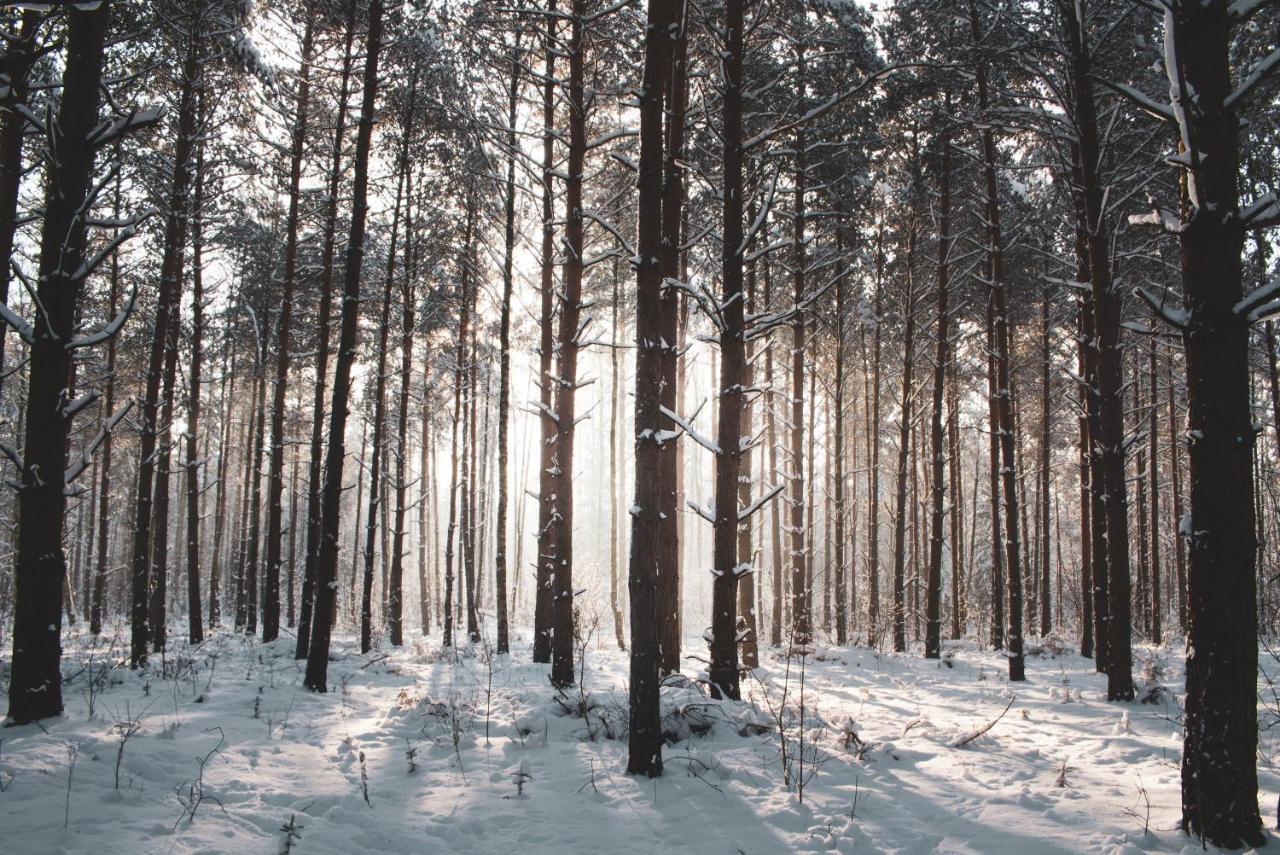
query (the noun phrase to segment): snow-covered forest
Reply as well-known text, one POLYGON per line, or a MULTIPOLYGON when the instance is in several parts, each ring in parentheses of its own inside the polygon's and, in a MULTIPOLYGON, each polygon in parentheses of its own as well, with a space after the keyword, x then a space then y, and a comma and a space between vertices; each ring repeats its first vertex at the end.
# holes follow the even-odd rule
POLYGON ((1170 852, 1275 846, 1280 795, 1280 2, 1256 0, 75 0, 0 4, 0 679, 9 702, 0 740, 0 850, 72 852, 1170 852))

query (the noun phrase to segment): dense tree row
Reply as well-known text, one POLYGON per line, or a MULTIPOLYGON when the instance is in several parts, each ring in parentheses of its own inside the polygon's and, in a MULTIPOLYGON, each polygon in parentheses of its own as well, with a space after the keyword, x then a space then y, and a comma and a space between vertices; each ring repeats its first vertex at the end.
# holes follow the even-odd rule
POLYGON ((361 650, 413 641, 529 648, 563 691, 602 618, 631 658, 629 772, 662 774, 659 686, 678 671, 698 671, 716 696, 736 698, 763 642, 803 658, 818 640, 943 655, 945 641, 969 637, 1007 653, 1010 681, 1023 680, 1027 647, 1071 640, 1105 672, 1111 701, 1134 700, 1134 643, 1187 638, 1183 827, 1226 847, 1262 842, 1255 767, 1257 638, 1280 627, 1274 531, 1280 523, 1280 374, 1273 320, 1280 304, 1272 228, 1279 223, 1276 7, 1268 2, 899 0, 875 11, 841 0, 387 4, 380 0, 123 0, 6 12, 0 135, 0 382, 11 560, 0 571, 1 634, 13 628, 8 717, 18 724, 60 714, 63 622, 86 619, 94 635, 124 631, 134 668, 222 626, 293 646, 311 689, 324 692, 334 629, 357 631, 361 650), (681 647, 705 627, 706 653, 681 647))

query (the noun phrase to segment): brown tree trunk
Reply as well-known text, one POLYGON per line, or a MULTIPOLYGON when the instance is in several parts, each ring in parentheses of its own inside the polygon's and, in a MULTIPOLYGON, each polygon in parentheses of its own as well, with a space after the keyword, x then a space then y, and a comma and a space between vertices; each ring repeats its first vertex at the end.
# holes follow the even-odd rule
POLYGON ((1182 767, 1182 821, 1185 829, 1224 849, 1265 843, 1258 808, 1257 644, 1255 507, 1251 475, 1255 438, 1250 410, 1248 317, 1234 308, 1242 296, 1241 256, 1244 236, 1239 217, 1239 118, 1232 99, 1230 19, 1227 4, 1176 2, 1166 14, 1167 37, 1176 47, 1181 69, 1170 69, 1170 78, 1179 82, 1175 96, 1189 135, 1188 210, 1179 236, 1187 320, 1182 333, 1186 358, 1189 454, 1188 648, 1182 767))
POLYGON ((135 668, 146 662, 150 630, 148 625, 154 484, 161 378, 170 321, 176 315, 180 294, 180 278, 187 224, 188 198, 191 181, 190 163, 195 144, 197 127, 195 88, 199 68, 197 26, 193 21, 180 74, 178 121, 167 213, 165 223, 157 309, 145 376, 145 390, 141 405, 138 472, 136 486, 134 534, 131 563, 132 595, 131 666, 135 668))
MULTIPOLYGON (((792 322, 791 461, 791 493, 790 497, 792 609, 791 643, 805 646, 811 642, 812 634, 809 607, 805 519, 804 414, 804 368, 807 332, 804 305, 806 295, 805 207, 807 188, 806 134, 802 123, 795 131, 793 237, 793 283, 794 317, 792 322)), ((798 48, 799 81, 804 81, 804 46, 798 48)), ((805 99, 801 96, 797 109, 800 116, 806 112, 805 99)))
POLYGON ((713 593, 709 675, 714 697, 739 698, 737 590, 740 578, 751 570, 750 555, 738 556, 739 531, 744 521, 739 518, 739 498, 744 438, 741 433, 747 381, 743 261, 743 168, 742 129, 743 23, 741 2, 732 2, 726 11, 726 39, 722 56, 722 138, 723 148, 722 209, 723 234, 721 258, 722 286, 722 307, 719 334, 720 366, 719 388, 715 390, 718 412, 713 534, 713 593))
MULTIPOLYGON (((1093 473, 1099 500, 1093 508, 1105 515, 1105 548, 1107 588, 1105 664, 1099 642, 1099 663, 1106 667, 1109 700, 1129 700, 1134 696, 1131 667, 1130 577, 1129 573, 1128 514, 1125 466, 1122 360, 1119 340, 1120 322, 1120 300, 1112 279, 1109 252, 1109 232, 1103 219, 1103 189, 1099 174, 1100 150, 1088 44, 1073 10, 1064 9, 1074 93, 1085 235, 1092 295, 1095 375, 1097 431, 1093 451, 1099 465, 1093 473)), ((1095 590, 1101 568, 1094 562, 1095 590)))
POLYGON ((555 466, 555 448, 557 428, 554 406, 555 379, 554 374, 554 266, 554 171, 556 60, 558 53, 556 0, 547 0, 546 32, 544 40, 545 64, 543 88, 542 226, 540 295, 541 301, 539 359, 540 417, 539 508, 537 538, 538 547, 532 660, 537 663, 551 663, 553 608, 552 580, 555 566, 555 545, 553 528, 554 496, 552 473, 555 466))
POLYGON ((906 650, 905 621, 906 617, 905 584, 907 501, 907 471, 911 441, 911 422, 914 404, 913 372, 914 352, 915 303, 913 264, 917 235, 915 213, 914 209, 908 214, 909 222, 906 243, 904 274, 906 278, 906 289, 903 307, 904 316, 902 385, 901 390, 895 501, 893 559, 893 605, 892 628, 893 649, 898 653, 906 650))
POLYGON ((308 659, 314 605, 319 593, 316 584, 322 525, 325 398, 327 383, 337 222, 339 189, 343 173, 342 158, 350 80, 353 67, 356 3, 349 3, 344 29, 344 43, 336 117, 328 178, 322 243, 315 375, 308 465, 305 555, 295 659, 308 659))
MULTIPOLYGON (((1008 593, 1008 628, 1005 647, 1009 655, 1009 679, 1017 682, 1025 679, 1023 653, 1022 553, 1019 536, 1019 512, 1013 412, 1009 371, 1011 338, 1005 298, 1005 284, 994 134, 988 124, 979 131, 983 154, 988 252, 989 311, 994 313, 993 339, 994 351, 992 358, 996 383, 995 410, 998 419, 992 426, 1000 448, 1005 530, 1004 543, 1008 593)), ((986 61, 981 59, 976 68, 979 113, 985 116, 989 108, 986 61)), ((975 0, 969 0, 969 13, 972 37, 975 48, 983 42, 975 0)))
POLYGON ((12 666, 10 676, 8 718, 17 725, 59 715, 63 708, 60 666, 62 585, 66 570, 62 541, 66 503, 66 446, 75 413, 68 411, 67 382, 72 367, 72 342, 85 274, 79 270, 84 259, 86 238, 81 209, 91 197, 94 150, 90 137, 97 120, 105 38, 111 6, 105 3, 91 10, 67 10, 66 61, 56 128, 59 147, 49 170, 40 251, 40 274, 36 288, 37 316, 29 328, 30 362, 21 481, 18 492, 18 522, 12 666))
POLYGON ((366 516, 364 562, 362 581, 361 614, 361 653, 368 653, 372 646, 372 595, 379 515, 383 500, 384 425, 386 418, 386 369, 393 287, 396 275, 397 245, 404 193, 408 170, 408 117, 411 113, 406 110, 400 154, 397 167, 397 183, 393 208, 390 238, 379 319, 377 354, 374 380, 369 498, 366 516))
POLYGON ((565 201, 565 252, 559 323, 559 357, 557 365, 555 458, 552 485, 554 496, 552 518, 556 565, 552 580, 553 593, 552 683, 561 688, 574 685, 574 624, 573 553, 574 497, 573 466, 576 429, 576 400, 584 242, 582 190, 586 151, 585 45, 584 39, 586 7, 585 0, 572 0, 570 29, 568 105, 569 111, 569 141, 565 201))
MULTIPOLYGON (((939 658, 941 654, 941 610, 942 572, 946 484, 944 478, 945 440, 943 418, 945 385, 948 372, 949 350, 949 260, 951 245, 950 222, 950 181, 951 157, 949 133, 944 131, 939 142, 941 159, 938 210, 938 246, 936 304, 937 325, 933 377, 934 384, 931 417, 931 467, 930 472, 932 501, 926 606, 925 658, 939 658)), ((944 121, 949 121, 951 100, 948 92, 944 100, 944 121)), ((959 600, 958 579, 953 576, 953 598, 959 600)), ((953 618, 953 629, 958 627, 958 619, 953 618)), ((956 477, 952 461, 952 478, 956 477)))
POLYGON ((268 482, 268 514, 264 584, 262 641, 274 641, 279 635, 280 613, 279 587, 282 558, 283 512, 284 426, 289 369, 294 290, 297 276, 300 185, 308 121, 312 49, 314 38, 314 17, 304 9, 306 17, 300 51, 300 65, 289 161, 289 198, 284 255, 284 277, 278 323, 275 375, 273 387, 268 482))
POLYGON ((671 43, 668 35, 676 16, 673 0, 651 0, 648 9, 642 85, 639 93, 640 135, 637 255, 635 437, 635 500, 631 510, 632 528, 629 562, 630 625, 631 635, 629 708, 628 773, 656 777, 662 774, 662 730, 660 716, 659 679, 662 648, 660 579, 662 572, 662 480, 653 476, 662 464, 663 450, 659 435, 663 377, 663 350, 661 312, 662 268, 660 263, 663 154, 663 104, 670 67, 671 43))
MULTIPOLYGON (((513 261, 516 237, 515 228, 515 174, 518 145, 515 128, 519 103, 520 77, 518 56, 513 47, 510 60, 511 74, 508 103, 507 160, 502 303, 500 313, 499 348, 498 455, 495 560, 495 600, 497 629, 496 650, 500 654, 509 652, 507 576, 508 460, 510 395, 510 321, 513 284, 513 261)), ((620 640, 621 625, 616 593, 617 581, 616 547, 611 565, 611 600, 620 640)), ((611 466, 610 497, 615 495, 613 489, 615 462, 611 466)), ((614 270, 615 290, 615 329, 616 325, 616 259, 614 270)), ((617 356, 613 348, 615 388, 617 356)), ((615 424, 616 431, 616 406, 612 406, 615 424)))
POLYGON ((336 363, 321 509, 321 522, 316 579, 316 594, 305 680, 306 688, 318 692, 327 692, 327 667, 335 603, 342 480, 345 455, 345 437, 351 368, 355 360, 361 277, 367 212, 368 170, 378 86, 378 61, 381 44, 383 0, 369 0, 362 101, 358 123, 352 194, 352 211, 345 269, 340 337, 336 363))

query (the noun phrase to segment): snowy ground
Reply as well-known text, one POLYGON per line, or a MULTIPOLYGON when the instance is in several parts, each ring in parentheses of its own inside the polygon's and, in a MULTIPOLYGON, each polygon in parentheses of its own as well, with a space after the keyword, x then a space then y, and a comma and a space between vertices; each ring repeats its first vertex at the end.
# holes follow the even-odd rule
MULTIPOLYGON (((1164 662, 1163 682, 1174 694, 1154 704, 1109 704, 1091 662, 1072 655, 1032 657, 1007 714, 986 733, 959 746, 1011 703, 1001 659, 963 644, 950 649, 950 664, 853 648, 820 647, 805 666, 806 745, 797 743, 798 660, 792 660, 785 713, 794 781, 803 755, 807 782, 802 802, 784 786, 774 711, 780 712, 788 661, 772 650, 744 691, 754 704, 717 704, 693 687, 664 688, 669 727, 687 737, 666 748, 667 774, 657 782, 625 775, 625 718, 626 656, 592 638, 585 660, 586 689, 557 700, 541 666, 529 663, 527 636, 513 639, 514 656, 487 665, 483 646, 446 656, 432 640, 362 657, 345 637, 335 645, 328 696, 305 692, 289 638, 268 646, 223 635, 167 658, 168 675, 103 666, 123 650, 73 634, 67 645, 67 714, 57 721, 0 731, 0 850, 15 853, 281 852, 292 816, 295 852, 605 853, 934 852, 1078 852, 1199 851, 1177 831, 1181 660, 1172 647, 1136 655, 1164 662), (563 712, 589 707, 587 718, 563 712)), ((1263 817, 1274 818, 1280 779, 1271 763, 1273 713, 1264 705, 1260 768, 1263 817)), ((689 640, 685 652, 701 655, 705 644, 689 640)))

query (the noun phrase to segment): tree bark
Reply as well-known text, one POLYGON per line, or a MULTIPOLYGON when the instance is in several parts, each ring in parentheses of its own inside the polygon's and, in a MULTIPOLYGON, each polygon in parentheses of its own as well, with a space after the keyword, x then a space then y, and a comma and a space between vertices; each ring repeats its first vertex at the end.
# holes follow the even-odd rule
POLYGON ((341 492, 351 368, 355 358, 361 279, 367 211, 368 169, 378 85, 378 62, 381 45, 383 0, 369 0, 361 112, 358 123, 352 194, 352 211, 345 269, 340 337, 336 363, 322 499, 320 536, 316 580, 317 586, 305 680, 306 688, 318 692, 327 692, 327 666, 335 603, 341 492))
POLYGON ((79 269, 85 256, 85 222, 80 209, 90 197, 95 152, 90 137, 97 120, 105 38, 111 8, 105 2, 91 11, 77 8, 67 10, 66 61, 56 127, 58 150, 49 170, 41 241, 36 318, 31 327, 29 383, 25 421, 24 465, 18 492, 18 523, 12 667, 10 677, 8 719, 17 725, 59 715, 63 708, 60 666, 62 585, 67 570, 62 543, 66 505, 65 481, 66 447, 74 414, 68 410, 67 387, 73 352, 70 347, 85 276, 79 269))
POLYGON ((284 279, 278 321, 275 375, 273 387, 268 482, 268 514, 264 585, 262 637, 264 642, 275 640, 279 636, 280 614, 279 586, 282 557, 283 517, 284 425, 289 372, 294 293, 297 276, 300 186, 308 123, 312 50, 314 41, 314 16, 305 7, 303 11, 306 18, 300 49, 300 63, 289 162, 289 198, 284 255, 284 279))

